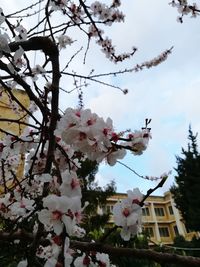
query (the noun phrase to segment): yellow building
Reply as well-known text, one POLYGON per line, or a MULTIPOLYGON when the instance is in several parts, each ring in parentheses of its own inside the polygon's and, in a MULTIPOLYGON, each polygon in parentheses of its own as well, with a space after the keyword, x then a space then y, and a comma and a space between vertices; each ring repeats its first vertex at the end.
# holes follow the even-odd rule
MULTIPOLYGON (((159 243, 168 244, 173 244, 173 241, 176 236, 181 235, 187 240, 191 240, 194 235, 198 234, 193 232, 188 232, 183 222, 183 220, 179 211, 175 206, 172 194, 170 192, 166 192, 163 196, 150 196, 145 200, 145 205, 142 209, 143 216, 142 217, 143 230, 148 233, 153 244, 161 244, 159 243)), ((107 199, 107 204, 103 209, 103 213, 112 213, 112 210, 115 203, 127 197, 127 194, 116 193, 115 195, 107 199)), ((110 223, 113 223, 113 219, 112 214, 110 218, 110 223)))
MULTIPOLYGON (((12 106, 18 110, 15 113, 11 106, 12 104, 10 101, 10 99, 8 95, 3 88, 0 87, 0 129, 7 131, 7 132, 11 132, 19 136, 21 134, 25 127, 23 124, 19 124, 15 122, 3 121, 2 122, 3 119, 10 120, 8 119, 15 120, 25 121, 27 117, 25 112, 22 111, 20 107, 16 104, 16 107, 12 106)), ((30 101, 25 91, 18 89, 12 89, 13 94, 27 110, 30 105, 30 101)), ((1 130, 0 132, 0 138, 1 140, 4 134, 1 130)), ((15 104, 14 100, 13 104, 15 104)))
MULTIPOLYGON (((15 101, 11 101, 9 96, 3 88, 0 88, 0 139, 1 141, 6 133, 6 132, 11 133, 18 136, 22 133, 25 127, 25 125, 17 122, 19 121, 24 123, 27 119, 27 115, 15 101)), ((30 101, 25 91, 18 89, 12 89, 13 94, 20 103, 21 103, 27 110, 30 105, 30 101)), ((24 161, 22 160, 19 167, 17 175, 19 177, 21 176, 24 166, 24 161)), ((2 186, 0 186, 0 193, 3 193, 4 191, 2 186)), ((2 177, 0 177, 0 185, 2 185, 2 177)), ((23 159, 23 154, 22 157, 23 159)))

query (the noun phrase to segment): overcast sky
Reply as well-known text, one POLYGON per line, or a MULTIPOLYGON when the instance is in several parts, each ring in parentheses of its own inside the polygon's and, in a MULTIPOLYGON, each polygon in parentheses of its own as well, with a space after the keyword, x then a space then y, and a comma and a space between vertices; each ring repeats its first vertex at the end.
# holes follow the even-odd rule
MULTIPOLYGON (((142 175, 159 175, 176 167, 175 155, 180 155, 182 147, 186 147, 189 123, 194 132, 200 132, 200 107, 199 103, 200 93, 200 18, 194 19, 186 16, 182 25, 176 21, 178 15, 177 10, 168 5, 169 0, 138 0, 132 1, 124 0, 121 8, 126 15, 125 22, 106 29, 105 34, 112 38, 118 52, 130 51, 132 46, 138 47, 138 53, 124 64, 115 66, 105 58, 95 43, 91 43, 91 48, 87 56, 86 65, 82 64, 83 55, 78 56, 71 65, 71 69, 75 69, 84 74, 88 73, 94 68, 96 73, 123 69, 153 58, 166 49, 174 46, 173 51, 167 61, 155 68, 136 73, 122 75, 115 78, 111 77, 104 80, 113 84, 129 90, 127 95, 116 89, 93 84, 84 91, 84 105, 105 118, 112 117, 116 130, 120 131, 130 128, 134 130, 143 126, 145 118, 151 118, 152 138, 147 151, 140 157, 129 155, 121 161, 142 175)), ((100 185, 104 185, 114 178, 116 182, 118 192, 123 192, 138 186, 144 194, 149 187, 154 187, 155 183, 142 180, 129 170, 119 164, 112 168, 102 163, 97 176, 100 185)), ((62 98, 61 105, 63 109, 69 106, 77 106, 77 95, 73 93, 62 98)), ((3 3, 4 13, 9 8, 8 12, 27 1, 16 1, 8 0, 3 3)), ((168 181, 162 189, 154 193, 161 194, 166 191, 173 182, 174 170, 168 181)), ((63 78, 60 85, 64 86, 69 83, 63 78)), ((76 50, 80 45, 77 41, 72 49, 76 50)), ((78 39, 76 34, 73 39, 78 39)))

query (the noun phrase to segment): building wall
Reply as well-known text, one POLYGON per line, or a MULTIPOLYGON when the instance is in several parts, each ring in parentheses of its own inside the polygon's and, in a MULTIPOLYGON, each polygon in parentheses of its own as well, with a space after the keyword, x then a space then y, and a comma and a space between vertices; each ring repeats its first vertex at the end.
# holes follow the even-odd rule
MULTIPOLYGON (((18 120, 23 117, 22 121, 25 121, 27 117, 25 116, 26 114, 19 109, 19 112, 16 113, 11 107, 11 106, 8 95, 5 93, 4 89, 0 88, 0 118, 3 119, 3 118, 8 119, 13 119, 18 120)), ((18 124, 10 122, 6 122, 0 121, 0 128, 9 132, 11 132, 17 135, 20 135, 24 129, 25 128, 24 125, 20 125, 20 127, 18 124)), ((12 92, 15 97, 22 103, 25 108, 28 108, 30 104, 30 101, 28 97, 25 92, 25 91, 17 89, 13 89, 12 92)), ((4 134, 5 133, 0 132, 0 138, 1 140, 4 134)))
MULTIPOLYGON (((175 237, 179 235, 185 236, 186 240, 191 240, 194 235, 198 234, 193 232, 187 233, 183 220, 179 211, 175 206, 172 194, 170 192, 166 192, 163 196, 149 196, 145 202, 145 206, 143 208, 143 214, 142 218, 143 224, 143 230, 148 232, 153 245, 155 243, 172 244, 175 237)), ((108 198, 106 206, 103 208, 103 212, 112 212, 113 207, 116 202, 122 199, 127 197, 127 195, 118 193, 110 198, 108 198)), ((113 216, 111 215, 110 219, 110 223, 113 223, 113 216)))
MULTIPOLYGON (((18 105, 14 106, 15 103, 13 101, 13 108, 11 107, 12 103, 9 99, 8 95, 6 93, 3 88, 0 88, 0 136, 0 140, 4 138, 5 133, 4 131, 15 134, 15 135, 19 136, 23 131, 25 127, 23 124, 19 124, 12 122, 5 121, 1 121, 1 119, 8 119, 26 121, 27 119, 27 114, 21 110, 21 109, 18 105), (15 108, 17 108, 17 112, 14 111, 15 108)), ((27 110, 30 105, 30 101, 28 97, 25 92, 25 91, 17 89, 13 89, 12 92, 15 97, 21 102, 27 110)), ((21 157, 22 159, 17 172, 17 177, 19 177, 22 175, 24 167, 24 159, 23 161, 24 156, 22 154, 21 157)), ((0 194, 4 192, 3 187, 0 185, 0 190, 0 194)), ((0 184, 1 184, 2 183, 2 179, 0 176, 0 184)))

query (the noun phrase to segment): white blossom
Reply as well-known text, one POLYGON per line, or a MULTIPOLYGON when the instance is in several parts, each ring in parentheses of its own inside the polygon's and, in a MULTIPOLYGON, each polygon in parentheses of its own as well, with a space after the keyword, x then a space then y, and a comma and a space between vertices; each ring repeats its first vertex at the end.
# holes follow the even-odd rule
POLYGON ((19 45, 18 51, 17 49, 14 55, 14 59, 13 57, 14 60, 13 63, 16 67, 21 68, 25 63, 23 59, 21 58, 24 53, 24 49, 20 46, 19 45))
POLYGON ((2 8, 0 8, 0 26, 5 20, 5 16, 4 16, 2 8))
POLYGON ((65 35, 59 35, 61 36, 57 37, 58 39, 59 45, 61 49, 64 48, 66 48, 67 45, 71 45, 73 42, 73 41, 69 36, 65 35))
POLYGON ((68 237, 65 238, 64 251, 64 257, 65 267, 66 267, 70 266, 71 262, 72 264, 73 258, 71 254, 71 250, 69 249, 70 241, 68 237))
POLYGON ((147 148, 149 140, 151 137, 151 135, 148 129, 145 129, 141 131, 135 131, 134 133, 130 134, 129 135, 129 139, 130 137, 131 141, 123 144, 123 146, 128 146, 130 147, 133 154, 136 155, 141 155, 146 148, 147 148))
POLYGON ((83 255, 79 257, 76 258, 74 262, 74 266, 77 267, 96 267, 96 266, 92 261, 91 257, 87 255, 84 253, 83 254, 83 255))
POLYGON ((50 1, 49 5, 53 8, 51 9, 55 11, 57 10, 61 10, 66 6, 67 2, 67 0, 50 0, 50 1))
POLYGON ((38 216, 39 220, 43 223, 46 229, 49 230, 53 228, 54 232, 58 235, 62 232, 64 226, 65 226, 66 232, 70 235, 72 235, 74 226, 81 221, 82 217, 82 211, 80 197, 72 197, 62 196, 50 195, 43 199, 43 204, 44 208, 48 208, 42 210, 38 212, 38 216))
POLYGON ((128 197, 122 200, 122 201, 115 204, 113 210, 114 221, 117 226, 121 226, 122 228, 120 235, 126 241, 130 239, 130 237, 136 235, 141 229, 141 224, 142 208, 140 205, 140 203, 142 199, 142 195, 139 190, 138 188, 134 189, 132 190, 134 191, 127 191, 128 197))
POLYGON ((19 34, 19 35, 15 37, 15 41, 17 42, 18 41, 26 40, 27 38, 27 31, 22 25, 18 25, 15 29, 19 34))
POLYGON ((23 198, 22 198, 15 202, 10 206, 10 211, 13 216, 21 216, 25 217, 28 216, 29 212, 33 210, 34 210, 34 206, 33 206, 35 202, 34 200, 25 198, 24 196, 23 198))
POLYGON ((100 266, 108 267, 112 267, 110 266, 114 267, 115 266, 111 265, 110 260, 108 254, 102 253, 97 252, 96 257, 97 261, 98 261, 100 266))
POLYGON ((10 39, 7 33, 3 33, 3 35, 0 30, 0 57, 2 57, 3 53, 4 52, 9 53, 11 52, 10 48, 8 44, 10 40, 10 39))
POLYGON ((80 198, 82 194, 81 193, 80 181, 79 180, 76 173, 73 171, 66 170, 66 171, 62 173, 62 183, 59 189, 62 195, 65 195, 69 197, 74 196, 80 196, 80 198))

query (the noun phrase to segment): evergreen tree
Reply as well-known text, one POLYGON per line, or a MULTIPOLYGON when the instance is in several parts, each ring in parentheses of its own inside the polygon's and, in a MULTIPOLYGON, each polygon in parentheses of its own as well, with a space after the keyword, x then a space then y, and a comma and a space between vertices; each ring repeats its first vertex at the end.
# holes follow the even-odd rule
POLYGON ((188 139, 189 141, 187 150, 182 148, 182 157, 176 156, 177 164, 177 169, 176 167, 177 176, 175 176, 176 185, 172 185, 171 192, 173 193, 175 201, 177 207, 181 212, 187 228, 191 230, 198 231, 200 230, 200 170, 200 155, 198 151, 197 142, 197 133, 195 136, 189 126, 189 132, 188 139))

